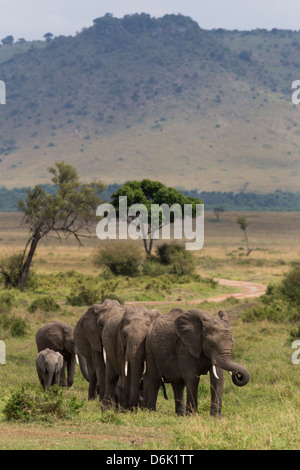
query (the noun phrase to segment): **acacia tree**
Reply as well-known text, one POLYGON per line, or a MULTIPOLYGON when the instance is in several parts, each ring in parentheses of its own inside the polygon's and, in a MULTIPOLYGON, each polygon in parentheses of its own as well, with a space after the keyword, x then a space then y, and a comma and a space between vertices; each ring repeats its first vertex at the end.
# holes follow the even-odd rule
MULTIPOLYGON (((72 166, 62 161, 55 163, 55 167, 47 168, 52 176, 52 182, 56 187, 57 190, 55 194, 47 194, 39 184, 32 189, 27 189, 27 199, 24 201, 19 201, 19 207, 24 214, 23 223, 28 227, 29 233, 29 237, 24 249, 18 261, 17 275, 14 284, 20 289, 24 288, 28 279, 30 269, 35 252, 40 241, 45 237, 50 234, 60 240, 65 239, 71 236, 75 237, 79 245, 83 245, 81 239, 84 237, 91 237, 90 231, 91 225, 96 219, 96 208, 102 202, 98 194, 104 189, 104 185, 98 180, 88 184, 84 184, 79 181, 77 170, 72 166)), ((6 277, 6 284, 9 284, 8 271, 5 267, 5 263, 0 263, 0 272, 6 277)))
POLYGON ((238 215, 237 222, 244 234, 246 242, 247 247, 247 251, 246 256, 247 256, 251 253, 253 249, 250 248, 249 245, 248 237, 246 231, 247 228, 250 222, 248 222, 244 216, 239 216, 238 215))
MULTIPOLYGON (((141 181, 131 181, 126 183, 117 190, 111 197, 111 202, 115 209, 117 217, 120 215, 119 210, 119 196, 127 196, 127 209, 134 204, 141 204, 145 206, 147 210, 147 232, 143 238, 143 242, 145 251, 148 256, 150 255, 153 247, 152 218, 153 205, 160 205, 165 204, 170 207, 176 204, 178 209, 180 206, 180 212, 184 205, 188 204, 192 205, 192 213, 194 217, 196 213, 196 204, 203 204, 200 199, 187 196, 184 195, 174 188, 170 187, 166 187, 163 183, 156 181, 152 181, 148 179, 144 179, 141 181)), ((162 228, 165 223, 162 213, 160 213, 158 229, 162 228)), ((173 210, 169 215, 167 222, 173 223, 176 215, 173 210)), ((134 220, 137 216, 129 216, 127 218, 127 222, 134 220)))

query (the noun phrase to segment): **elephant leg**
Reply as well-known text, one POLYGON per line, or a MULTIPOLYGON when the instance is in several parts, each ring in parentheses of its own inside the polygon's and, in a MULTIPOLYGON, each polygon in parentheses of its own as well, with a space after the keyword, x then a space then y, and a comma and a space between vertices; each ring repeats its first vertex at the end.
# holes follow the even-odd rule
POLYGON ((107 358, 106 367, 106 378, 105 393, 103 399, 103 403, 105 407, 110 407, 115 404, 115 390, 119 379, 119 375, 115 373, 115 372, 108 359, 107 358))
POLYGON ((184 382, 183 382, 172 383, 172 387, 174 395, 175 405, 175 413, 182 416, 185 415, 185 409, 184 390, 184 382))
POLYGON ((53 382, 54 384, 59 385, 60 383, 60 374, 61 376, 60 370, 58 373, 57 371, 54 375, 54 382, 53 382))
POLYGON ((144 394, 145 394, 144 399, 144 406, 146 406, 149 410, 156 411, 156 404, 159 390, 160 386, 160 378, 158 375, 156 378, 150 377, 144 377, 145 384, 144 382, 145 387, 144 394))
POLYGON ((188 380, 186 384, 187 392, 187 394, 186 413, 191 414, 189 413, 197 412, 198 404, 198 394, 199 376, 194 375, 194 377, 188 380))
POLYGON ((87 367, 89 379, 88 398, 90 400, 96 399, 97 393, 97 379, 96 372, 91 362, 89 361, 87 361, 87 367))
POLYGON ((63 362, 63 366, 61 371, 60 380, 60 386, 63 387, 67 387, 66 370, 66 360, 64 356, 63 362))
POLYGON ((94 366, 98 388, 99 394, 99 400, 102 400, 104 396, 105 390, 105 365, 102 352, 92 350, 92 361, 94 366))
POLYGON ((219 378, 219 379, 216 378, 213 373, 211 369, 210 372, 210 386, 211 400, 210 415, 212 416, 221 417, 222 405, 223 388, 224 378, 224 373, 223 369, 219 368, 217 368, 217 374, 219 378))
POLYGON ((67 386, 70 387, 72 386, 74 382, 75 372, 75 366, 76 362, 75 358, 75 354, 71 354, 67 361, 67 386))

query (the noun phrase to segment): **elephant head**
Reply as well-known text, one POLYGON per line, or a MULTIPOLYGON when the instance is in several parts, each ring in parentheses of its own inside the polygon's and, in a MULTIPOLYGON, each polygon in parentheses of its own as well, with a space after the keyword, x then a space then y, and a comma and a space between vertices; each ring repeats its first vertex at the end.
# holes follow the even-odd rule
POLYGON ((130 383, 128 391, 129 407, 137 406, 139 395, 140 382, 146 370, 145 353, 145 339, 150 326, 152 322, 160 313, 156 310, 147 311, 144 307, 136 307, 127 306, 119 327, 119 335, 118 340, 120 344, 120 349, 123 350, 124 365, 124 369, 123 373, 130 383))
POLYGON ((238 386, 243 386, 247 384, 250 378, 250 375, 247 369, 234 361, 232 357, 233 341, 232 327, 229 323, 227 314, 221 310, 218 314, 220 319, 215 318, 208 313, 200 311, 196 309, 192 309, 177 317, 175 321, 175 325, 177 333, 185 345, 192 356, 199 358, 202 353, 210 360, 215 377, 218 379, 216 367, 226 370, 231 373, 233 383, 238 386))
POLYGON ((89 383, 89 399, 95 399, 98 390, 100 399, 102 398, 105 390, 105 352, 102 346, 102 334, 103 328, 108 319, 120 311, 123 315, 124 310, 116 300, 106 299, 103 303, 93 304, 78 321, 74 329, 75 347, 80 352, 79 359, 80 370, 85 378, 89 383), (82 355, 82 361, 80 358, 82 355))

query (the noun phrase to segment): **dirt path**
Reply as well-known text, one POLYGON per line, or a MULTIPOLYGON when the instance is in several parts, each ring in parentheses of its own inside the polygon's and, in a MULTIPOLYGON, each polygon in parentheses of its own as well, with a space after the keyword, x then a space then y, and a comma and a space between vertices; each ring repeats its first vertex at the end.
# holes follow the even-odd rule
POLYGON ((233 297, 239 299, 254 298, 259 297, 265 293, 267 285, 259 283, 255 283, 248 281, 238 281, 226 279, 216 278, 215 279, 220 285, 237 288, 241 290, 236 293, 232 293, 222 294, 218 296, 211 297, 199 299, 187 300, 161 301, 144 301, 126 302, 124 303, 129 305, 140 304, 163 305, 166 304, 191 304, 200 303, 205 301, 210 302, 220 302, 228 298, 233 297))

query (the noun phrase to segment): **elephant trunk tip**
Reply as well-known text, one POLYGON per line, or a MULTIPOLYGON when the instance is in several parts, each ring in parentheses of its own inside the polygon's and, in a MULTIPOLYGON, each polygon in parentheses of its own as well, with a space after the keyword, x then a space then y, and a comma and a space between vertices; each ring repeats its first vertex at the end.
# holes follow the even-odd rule
POLYGON ((232 382, 237 386, 241 386, 240 387, 245 385, 249 382, 250 378, 250 375, 247 370, 247 373, 242 373, 235 371, 231 373, 232 378, 232 382))

